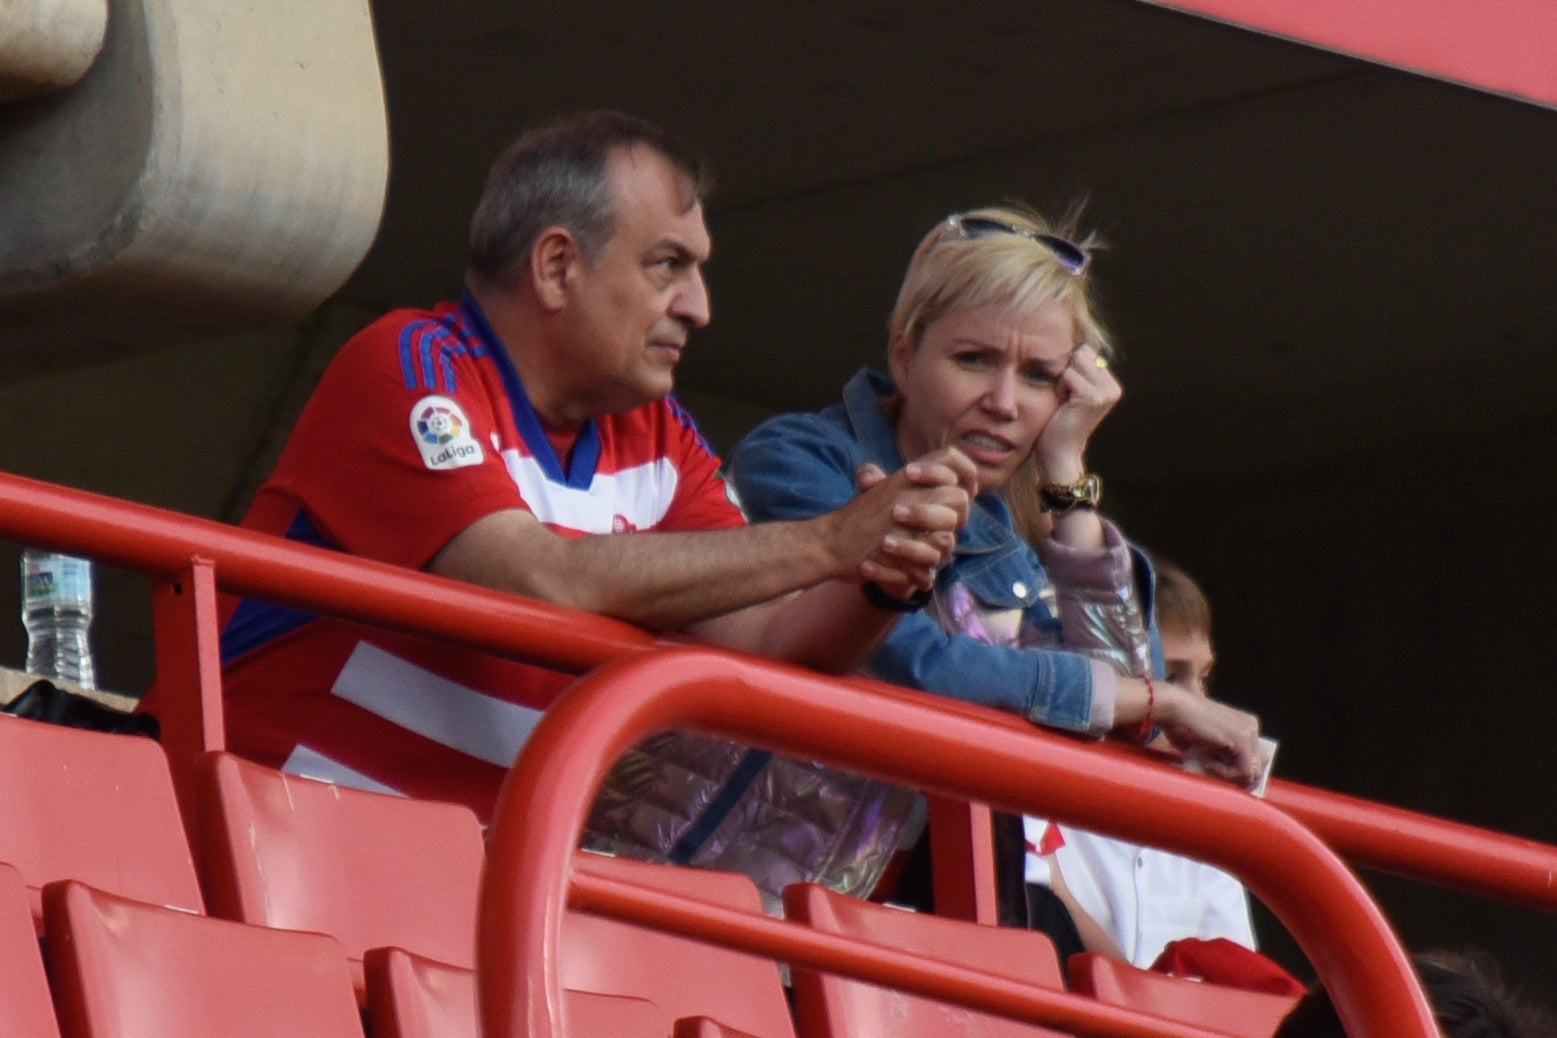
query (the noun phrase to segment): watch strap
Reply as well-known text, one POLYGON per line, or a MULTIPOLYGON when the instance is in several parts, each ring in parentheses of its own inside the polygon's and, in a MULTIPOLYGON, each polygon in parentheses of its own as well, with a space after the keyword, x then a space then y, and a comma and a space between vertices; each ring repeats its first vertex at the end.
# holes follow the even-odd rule
POLYGON ((932 594, 931 590, 922 590, 904 600, 889 594, 879 585, 868 580, 860 585, 862 593, 870 604, 882 610, 904 613, 916 612, 929 603, 932 594))

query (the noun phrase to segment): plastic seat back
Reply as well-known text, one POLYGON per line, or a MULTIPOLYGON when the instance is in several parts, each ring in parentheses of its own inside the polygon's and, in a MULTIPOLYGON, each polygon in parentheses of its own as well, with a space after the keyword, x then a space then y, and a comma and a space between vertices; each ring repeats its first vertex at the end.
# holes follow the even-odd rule
MULTIPOLYGON (((814 884, 797 884, 784 890, 786 916, 821 930, 952 962, 1006 978, 1056 990, 1064 988, 1063 975, 1052 941, 1037 931, 983 925, 898 909, 839 894, 814 884)), ((1027 1038, 1062 1035, 1052 1030, 850 978, 794 967, 791 980, 800 1032, 816 1038, 845 1038, 862 1035, 891 1035, 898 1038, 955 1034, 983 1038, 1027 1038)))
POLYGON ((44 969, 27 890, 19 873, 8 865, 0 864, 0 1034, 12 1038, 59 1038, 60 1034, 44 969))
POLYGON ((1185 979, 1142 969, 1093 953, 1073 955, 1066 964, 1072 988, 1104 1002, 1248 1038, 1268 1038, 1297 1001, 1294 997, 1245 990, 1185 979))
POLYGON ((363 1029, 343 948, 329 936, 264 928, 133 901, 67 880, 45 887, 46 948, 63 1038, 276 1038, 363 1038, 363 1029))
MULTIPOLYGON (((475 972, 426 959, 397 948, 370 949, 365 960, 369 1025, 374 1038, 479 1038, 480 1032, 475 972)), ((645 998, 589 992, 570 991, 566 993, 569 1029, 574 1033, 622 1038, 666 1038, 670 1031, 663 1011, 645 998)))
POLYGON ((662 1009, 652 1001, 640 997, 571 990, 566 992, 569 1032, 582 1036, 610 1036, 614 1038, 664 1038, 671 1033, 668 1021, 662 1009))
POLYGON ((735 1029, 705 1016, 679 1018, 675 1023, 672 1033, 672 1038, 755 1038, 746 1032, 735 1029))
POLYGON ((167 759, 160 745, 145 736, 108 734, 0 715, 0 859, 16 868, 30 893, 29 904, 36 927, 42 924, 42 887, 55 880, 74 879, 136 899, 201 913, 204 905, 189 842, 173 788, 167 759))
POLYGON ((216 750, 196 760, 194 790, 202 832, 202 868, 211 914, 277 928, 324 932, 340 941, 352 963, 358 998, 366 998, 361 962, 367 949, 393 946, 458 967, 475 968, 475 919, 486 850, 478 819, 464 806, 384 795, 289 775, 216 750))
MULTIPOLYGON (((778 968, 771 960, 677 935, 572 910, 563 923, 560 946, 560 968, 565 988, 646 998, 657 1004, 670 1020, 705 1016, 734 1033, 744 1032, 754 1038, 793 1038, 795 1033, 778 968)), ((581 852, 591 871, 622 881, 757 914, 763 911, 761 898, 753 881, 741 874, 654 864, 581 852)))
POLYGON ((381 947, 367 950, 364 961, 369 1026, 375 1038, 455 1038, 479 1036, 476 978, 474 970, 454 966, 417 956, 402 949, 381 947))

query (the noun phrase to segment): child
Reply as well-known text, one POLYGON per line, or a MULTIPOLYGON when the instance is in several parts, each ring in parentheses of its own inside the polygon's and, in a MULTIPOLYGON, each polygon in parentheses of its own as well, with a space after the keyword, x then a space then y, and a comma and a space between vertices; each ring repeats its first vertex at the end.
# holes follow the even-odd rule
MULTIPOLYGON (((1224 938, 1252 951, 1256 946, 1246 892, 1235 878, 1218 869, 1171 853, 1030 817, 1024 820, 1028 849, 1026 876, 1029 885, 1049 889, 1069 915, 1084 949, 1149 969, 1168 945, 1182 938, 1224 938)), ((1156 558, 1156 611, 1169 681, 1205 696, 1214 661, 1209 605, 1203 593, 1179 567, 1156 558)), ((1056 907, 1046 891, 1030 889, 1030 900, 1049 906, 1047 912, 1033 911, 1034 919, 1055 917, 1056 907)))

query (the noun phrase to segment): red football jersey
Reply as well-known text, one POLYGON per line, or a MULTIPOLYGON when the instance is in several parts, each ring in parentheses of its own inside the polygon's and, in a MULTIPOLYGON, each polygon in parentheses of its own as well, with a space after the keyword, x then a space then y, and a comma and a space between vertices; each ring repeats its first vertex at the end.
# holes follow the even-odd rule
MULTIPOLYGON (((670 399, 585 424, 564 467, 531 407, 515 369, 469 296, 458 305, 389 314, 354 336, 333 362, 307 404, 272 476, 258 493, 244 526, 418 569, 469 524, 495 511, 522 507, 562 535, 726 528, 744 522, 718 473, 719 463, 684 410, 670 399)), ((487 820, 503 776, 549 700, 571 676, 248 601, 229 603, 222 641, 229 745, 237 753, 293 772, 372 789, 467 803, 487 820)))

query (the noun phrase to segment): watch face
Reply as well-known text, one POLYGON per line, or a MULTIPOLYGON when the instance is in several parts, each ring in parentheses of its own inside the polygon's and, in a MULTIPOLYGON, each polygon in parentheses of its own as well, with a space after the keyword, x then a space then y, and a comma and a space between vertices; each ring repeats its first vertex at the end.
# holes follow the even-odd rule
POLYGON ((1096 507, 1101 497, 1101 478, 1094 474, 1090 474, 1074 484, 1044 484, 1039 491, 1040 503, 1043 511, 1055 513, 1063 513, 1078 507, 1096 507))

